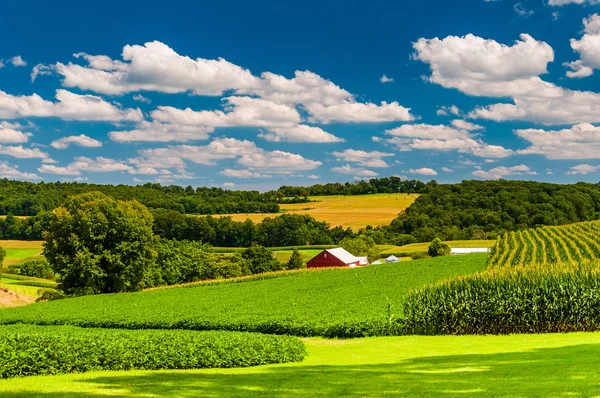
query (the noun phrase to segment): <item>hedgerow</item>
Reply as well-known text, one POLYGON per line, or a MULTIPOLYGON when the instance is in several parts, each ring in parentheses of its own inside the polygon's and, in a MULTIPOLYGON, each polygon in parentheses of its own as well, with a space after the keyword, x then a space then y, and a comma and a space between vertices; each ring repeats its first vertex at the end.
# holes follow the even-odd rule
POLYGON ((598 262, 582 264, 564 263, 565 264, 510 267, 488 271, 464 277, 455 278, 414 291, 407 297, 404 307, 405 332, 409 334, 463 334, 538 333, 600 330, 600 269, 598 262))
POLYGON ((148 370, 167 369, 228 368, 300 361, 306 356, 305 345, 296 337, 267 335, 252 333, 221 332, 169 331, 146 330, 142 331, 86 329, 69 326, 12 325, 0 327, 0 378, 107 370, 119 370, 142 369, 148 370))

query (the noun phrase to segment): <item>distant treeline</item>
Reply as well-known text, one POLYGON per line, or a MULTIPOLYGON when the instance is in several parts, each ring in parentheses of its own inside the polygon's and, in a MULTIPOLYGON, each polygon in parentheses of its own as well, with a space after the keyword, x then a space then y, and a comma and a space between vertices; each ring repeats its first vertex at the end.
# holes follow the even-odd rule
POLYGON ((102 185, 78 183, 65 183, 61 182, 51 183, 35 183, 2 179, 0 183, 0 215, 32 216, 44 211, 51 211, 58 207, 69 196, 94 191, 100 192, 120 200, 136 200, 151 209, 166 209, 191 214, 263 213, 279 213, 279 207, 276 196, 272 193, 268 195, 255 191, 232 191, 214 187, 183 187, 175 185, 163 186, 159 184, 148 183, 140 186, 118 185, 102 185))
POLYGON ((287 197, 322 196, 341 195, 359 195, 381 193, 421 193, 425 192, 427 185, 421 181, 415 180, 403 180, 399 177, 372 178, 368 182, 362 181, 355 182, 318 184, 307 187, 282 186, 277 192, 282 196, 287 197))
POLYGON ((545 225, 560 225, 583 221, 600 219, 600 184, 582 183, 564 185, 526 181, 500 181, 466 181, 456 184, 444 184, 428 183, 426 192, 418 197, 410 207, 396 218, 386 230, 391 234, 410 234, 419 242, 429 241, 437 237, 447 240, 495 238, 505 232, 545 225))

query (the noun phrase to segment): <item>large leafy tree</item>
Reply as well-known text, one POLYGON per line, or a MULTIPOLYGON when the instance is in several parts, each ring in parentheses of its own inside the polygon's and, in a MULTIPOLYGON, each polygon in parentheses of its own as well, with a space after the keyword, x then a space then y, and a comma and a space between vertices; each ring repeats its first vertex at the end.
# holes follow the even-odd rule
POLYGON ((153 249, 154 239, 152 231, 153 217, 145 206, 136 201, 124 201, 116 200, 99 192, 90 192, 68 198, 63 205, 55 210, 55 218, 50 224, 44 236, 44 255, 50 264, 54 272, 61 276, 60 288, 66 293, 79 295, 140 290, 143 286, 143 278, 154 262, 156 254, 153 249))

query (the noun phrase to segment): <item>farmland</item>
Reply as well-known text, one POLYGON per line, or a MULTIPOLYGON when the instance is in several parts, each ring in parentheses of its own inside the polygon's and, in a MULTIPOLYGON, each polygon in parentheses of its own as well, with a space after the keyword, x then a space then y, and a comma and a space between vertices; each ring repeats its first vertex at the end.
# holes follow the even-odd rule
POLYGON ((284 273, 280 277, 246 282, 163 289, 127 294, 104 294, 43 303, 0 311, 0 323, 66 324, 101 327, 145 328, 171 328, 233 330, 309 336, 353 337, 394 332, 387 330, 402 313, 402 306, 409 290, 453 276, 470 274, 485 269, 487 254, 459 257, 446 257, 353 269, 338 269, 284 273))
POLYGON ((417 336, 365 338, 341 341, 337 340, 305 339, 309 354, 301 363, 262 366, 250 368, 153 371, 102 372, 21 378, 0 380, 0 395, 7 398, 40 397, 110 396, 117 397, 189 397, 198 396, 293 397, 317 396, 324 397, 409 396, 480 397, 488 396, 527 397, 572 396, 594 396, 597 392, 600 377, 597 370, 600 365, 600 333, 489 336, 417 336))
MULTIPOLYGON (((319 221, 328 222, 332 227, 340 225, 345 228, 349 227, 355 230, 366 227, 368 225, 374 226, 388 225, 401 212, 411 205, 418 196, 417 194, 373 194, 369 195, 339 196, 318 196, 308 197, 314 202, 295 204, 284 204, 280 206, 283 212, 298 214, 309 214, 319 221)), ((250 219, 255 222, 261 222, 264 218, 277 216, 277 214, 261 213, 257 214, 227 214, 236 221, 243 221, 250 219)))

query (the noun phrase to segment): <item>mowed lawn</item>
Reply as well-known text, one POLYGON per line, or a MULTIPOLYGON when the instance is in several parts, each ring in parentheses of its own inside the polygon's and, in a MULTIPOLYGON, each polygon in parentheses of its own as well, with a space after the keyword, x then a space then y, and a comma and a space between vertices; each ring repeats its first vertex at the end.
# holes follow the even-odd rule
POLYGON ((376 397, 384 396, 417 397, 580 397, 597 396, 600 391, 600 333, 486 336, 416 336, 368 338, 345 340, 305 339, 310 355, 301 363, 263 366, 248 368, 165 371, 143 371, 103 372, 8 379, 0 381, 0 395, 7 398, 101 396, 124 397, 192 397, 203 396, 216 397, 233 396, 256 397, 376 397))
MULTIPOLYGON (((283 212, 294 214, 308 214, 320 221, 326 221, 333 227, 337 226, 350 227, 355 231, 368 225, 375 226, 388 225, 400 213, 410 206, 418 196, 417 194, 374 194, 370 195, 340 196, 319 196, 309 197, 313 202, 297 204, 285 204, 280 206, 283 212)), ((237 221, 243 221, 250 219, 255 222, 259 222, 268 217, 274 217, 281 214, 258 213, 260 214, 231 214, 225 216, 230 216, 237 221)))

